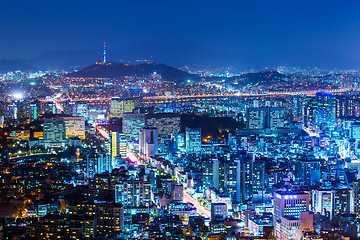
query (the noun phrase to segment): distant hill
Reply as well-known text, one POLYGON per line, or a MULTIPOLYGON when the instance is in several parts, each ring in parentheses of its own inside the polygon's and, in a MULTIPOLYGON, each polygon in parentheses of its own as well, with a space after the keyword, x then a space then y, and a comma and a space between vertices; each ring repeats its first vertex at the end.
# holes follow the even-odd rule
MULTIPOLYGON (((284 65, 290 66, 309 67, 355 69, 359 69, 360 61, 344 56, 342 56, 317 49, 299 49, 288 51, 275 49, 271 51, 257 53, 244 51, 217 52, 192 43, 185 43, 174 46, 170 46, 143 42, 123 49, 108 49, 108 59, 116 62, 127 63, 134 63, 138 60, 148 59, 153 61, 166 63, 172 66, 194 66, 217 67, 231 66, 242 69, 270 67, 268 68, 284 65)), ((18 59, 12 60, 0 59, 0 72, 20 70, 26 71, 45 70, 61 70, 72 71, 75 69, 81 69, 102 58, 101 49, 95 49, 91 50, 50 51, 28 59, 18 59)))
POLYGON ((280 83, 288 79, 288 76, 287 76, 276 71, 262 71, 264 72, 250 73, 244 74, 239 77, 240 82, 245 85, 256 85, 271 84, 280 83))
POLYGON ((136 65, 111 62, 107 64, 93 64, 77 72, 74 72, 67 75, 69 77, 80 77, 87 78, 85 77, 106 78, 116 78, 120 79, 129 76, 139 76, 137 77, 148 76, 154 73, 161 74, 163 80, 173 82, 186 82, 187 80, 196 81, 200 79, 199 76, 191 74, 173 67, 167 65, 154 62, 145 63, 136 65))

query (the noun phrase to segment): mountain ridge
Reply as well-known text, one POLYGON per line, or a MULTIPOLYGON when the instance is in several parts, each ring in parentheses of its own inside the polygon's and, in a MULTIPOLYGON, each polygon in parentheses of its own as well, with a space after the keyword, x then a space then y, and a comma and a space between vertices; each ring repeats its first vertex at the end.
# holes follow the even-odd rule
MULTIPOLYGON (((113 62, 131 63, 137 60, 147 59, 153 61, 166 63, 166 64, 179 67, 187 65, 188 66, 200 65, 204 66, 217 67, 231 66, 243 68, 262 67, 275 67, 283 65, 305 67, 335 68, 354 69, 359 69, 360 61, 355 59, 323 51, 319 49, 275 50, 255 53, 251 52, 237 51, 225 52, 215 52, 194 44, 186 43, 175 46, 170 46, 148 43, 141 43, 119 50, 108 48, 108 59, 115 61, 113 62)), ((50 51, 28 59, 13 59, 15 60, 0 59, 0 72, 20 70, 24 71, 51 70, 59 70, 72 71, 76 68, 82 68, 102 59, 102 50, 69 50, 67 51, 50 51)))
POLYGON ((134 76, 141 77, 148 76, 155 73, 157 74, 161 74, 162 79, 166 81, 177 82, 181 83, 188 81, 186 80, 196 81, 200 79, 200 77, 194 74, 191 74, 179 69, 163 64, 155 62, 151 62, 138 64, 127 64, 112 62, 108 62, 105 64, 101 62, 97 62, 77 72, 70 73, 66 75, 67 77, 84 78, 116 78, 120 79, 129 76, 134 76))

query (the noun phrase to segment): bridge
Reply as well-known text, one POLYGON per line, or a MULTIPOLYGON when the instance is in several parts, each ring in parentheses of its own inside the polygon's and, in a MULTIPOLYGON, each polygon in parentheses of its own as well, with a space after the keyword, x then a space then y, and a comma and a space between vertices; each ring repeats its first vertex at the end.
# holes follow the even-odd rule
MULTIPOLYGON (((314 96, 317 92, 322 91, 330 93, 337 94, 345 93, 351 91, 358 91, 358 89, 352 89, 346 88, 348 89, 323 89, 325 90, 319 89, 319 90, 288 92, 285 91, 281 92, 254 93, 245 93, 223 94, 218 95, 216 94, 192 95, 182 95, 160 96, 156 96, 144 97, 143 100, 144 103, 159 103, 159 101, 185 101, 189 100, 191 101, 195 100, 202 101, 229 98, 245 98, 268 97, 282 97, 303 95, 310 96, 314 96)), ((82 98, 70 99, 73 101, 84 101, 93 102, 102 101, 102 102, 111 100, 110 96, 105 98, 82 98)), ((47 99, 40 100, 45 102, 49 101, 53 101, 57 103, 61 103, 68 99, 63 99, 57 96, 58 97, 47 99)))

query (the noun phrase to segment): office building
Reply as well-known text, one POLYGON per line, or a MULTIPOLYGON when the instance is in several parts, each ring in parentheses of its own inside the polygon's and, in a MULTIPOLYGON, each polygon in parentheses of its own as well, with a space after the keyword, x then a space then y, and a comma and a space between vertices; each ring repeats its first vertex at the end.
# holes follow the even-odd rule
POLYGON ((144 207, 148 207, 153 204, 152 203, 151 190, 151 185, 150 183, 138 180, 127 180, 129 181, 125 181, 121 184, 116 184, 115 187, 115 202, 123 204, 124 206, 137 207, 143 206, 144 207))
POLYGON ((46 118, 43 125, 43 139, 44 145, 49 147, 52 146, 60 146, 64 147, 66 144, 66 129, 65 120, 62 118, 46 118))
POLYGON ((122 117, 124 113, 132 113, 135 107, 135 103, 133 98, 117 97, 113 97, 110 101, 110 117, 113 118, 120 118, 122 117))
POLYGON ((267 126, 267 108, 248 108, 246 113, 247 123, 247 129, 265 129, 267 126))
POLYGON ((53 102, 50 101, 48 102, 43 103, 44 114, 55 114, 57 113, 56 104, 53 102))
POLYGON ((201 128, 192 128, 186 127, 186 131, 185 135, 186 139, 186 152, 190 154, 193 153, 195 153, 199 154, 201 151, 201 128))
POLYGON ((253 175, 252 183, 253 193, 257 193, 265 190, 265 159, 263 158, 260 159, 256 158, 252 165, 252 177, 253 175))
POLYGON ((84 140, 86 136, 85 135, 85 117, 83 116, 79 116, 81 117, 65 117, 63 118, 65 122, 66 130, 66 138, 74 137, 78 137, 84 140))
POLYGON ((150 156, 154 156, 158 154, 158 129, 153 127, 145 127, 141 129, 141 130, 139 138, 139 150, 140 154, 144 156, 145 159, 148 159, 150 156))
POLYGON ((117 158, 126 158, 127 154, 127 142, 124 134, 117 132, 111 132, 110 135, 111 152, 110 152, 112 159, 113 163, 117 161, 114 160, 117 158))
POLYGON ((84 101, 79 101, 78 103, 77 101, 76 108, 76 116, 80 117, 84 117, 87 118, 88 116, 88 103, 84 101))
POLYGON ((139 141, 139 138, 140 130, 145 127, 145 114, 139 113, 124 113, 123 115, 122 126, 123 134, 124 132, 126 138, 132 140, 139 141))
POLYGON ((301 183, 302 181, 305 185, 309 186, 312 186, 320 182, 320 165, 321 167, 320 160, 311 157, 304 156, 299 159, 297 159, 296 164, 296 169, 295 174, 298 178, 301 183))
POLYGON ((220 221, 224 221, 224 220, 227 216, 228 212, 227 205, 224 203, 211 203, 211 221, 214 222, 220 221))
POLYGON ((285 109, 283 108, 270 108, 268 109, 269 117, 269 128, 273 130, 285 128, 285 109))
POLYGON ((238 203, 238 202, 242 201, 243 197, 243 192, 241 187, 242 179, 242 167, 241 160, 239 159, 232 159, 234 160, 225 163, 225 193, 229 195, 230 195, 232 202, 238 203))
POLYGON ((316 189, 313 194, 314 195, 312 199, 313 199, 314 203, 313 204, 315 213, 320 213, 321 215, 326 217, 330 219, 332 218, 333 210, 333 197, 332 190, 320 189, 316 189))
POLYGON ((96 174, 100 174, 106 172, 111 172, 112 170, 112 163, 111 156, 108 154, 104 152, 99 152, 91 151, 90 153, 86 154, 86 167, 85 171, 87 179, 92 179, 95 175, 96 174))
POLYGON ((279 230, 277 233, 277 238, 275 239, 283 240, 287 240, 291 239, 294 240, 300 240, 301 238, 301 220, 298 218, 290 216, 285 216, 287 217, 281 217, 280 220, 279 226, 279 230))
POLYGON ((150 114, 146 115, 146 126, 152 127, 156 127, 158 129, 159 135, 159 136, 164 137, 169 137, 175 135, 176 132, 180 133, 181 129, 181 116, 178 114, 173 114, 170 113, 166 114, 150 114))
POLYGON ((221 193, 224 193, 225 189, 225 167, 226 163, 224 159, 222 158, 218 158, 220 159, 214 159, 213 162, 213 182, 212 186, 221 193))
POLYGON ((352 200, 353 198, 351 189, 334 189, 333 192, 333 212, 332 216, 344 214, 350 214, 352 211, 352 200))
POLYGON ((254 130, 270 129, 273 130, 281 129, 285 127, 285 109, 283 108, 267 107, 263 107, 261 108, 248 108, 246 113, 247 125, 247 129, 254 130))
POLYGON ((107 235, 111 237, 115 237, 123 231, 124 227, 124 207, 121 203, 105 202, 86 202, 79 200, 79 202, 74 201, 74 202, 69 204, 67 208, 69 215, 78 215, 85 214, 96 218, 96 235, 107 235))
POLYGON ((282 216, 291 216, 296 217, 300 219, 300 213, 303 212, 309 211, 309 194, 304 192, 277 192, 275 193, 274 202, 274 220, 278 220, 282 216))
POLYGON ((287 223, 282 222, 285 217, 286 221, 298 219, 299 221, 301 218, 301 212, 309 212, 309 200, 310 198, 308 193, 302 192, 278 192, 280 191, 274 193, 274 216, 275 236, 279 237, 282 226, 287 223))
POLYGON ((65 100, 64 104, 63 105, 64 110, 64 114, 71 116, 77 116, 77 107, 76 102, 69 100, 65 100))

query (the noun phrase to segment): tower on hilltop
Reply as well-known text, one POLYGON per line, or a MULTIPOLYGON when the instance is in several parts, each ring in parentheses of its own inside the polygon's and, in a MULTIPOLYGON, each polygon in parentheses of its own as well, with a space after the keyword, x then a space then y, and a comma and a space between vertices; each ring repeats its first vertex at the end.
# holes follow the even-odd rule
POLYGON ((104 42, 103 55, 103 62, 105 65, 106 61, 106 42, 104 42))

